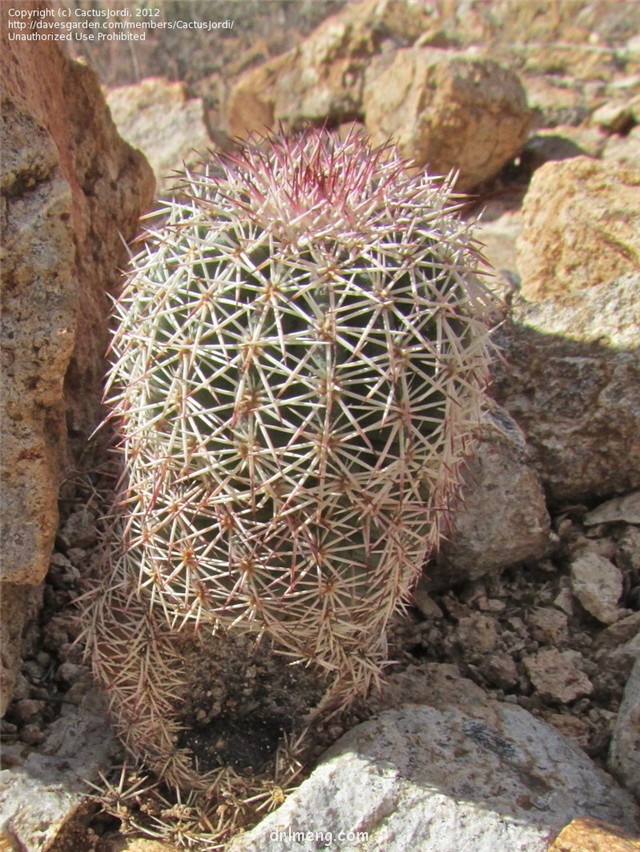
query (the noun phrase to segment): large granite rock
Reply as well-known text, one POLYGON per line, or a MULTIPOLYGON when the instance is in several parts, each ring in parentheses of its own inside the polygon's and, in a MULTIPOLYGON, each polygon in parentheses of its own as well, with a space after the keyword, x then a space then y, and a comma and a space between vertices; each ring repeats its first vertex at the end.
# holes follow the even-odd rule
POLYGON ((504 361, 495 361, 493 392, 496 399, 511 415, 522 429, 533 454, 533 463, 548 494, 554 502, 580 500, 630 491, 640 487, 640 304, 638 297, 640 275, 625 275, 615 281, 535 304, 522 303, 516 307, 511 321, 498 332, 497 339, 503 350, 504 361))
POLYGON ((374 142, 381 144, 392 137, 403 154, 434 174, 447 174, 452 170, 459 170, 457 189, 466 191, 489 179, 518 154, 526 140, 530 122, 530 114, 524 89, 515 73, 476 53, 420 47, 397 50, 390 63, 385 56, 373 63, 367 73, 364 94, 365 125, 374 142))
POLYGON ((562 161, 547 163, 535 172, 522 207, 522 227, 517 244, 517 266, 521 279, 522 295, 532 301, 604 283, 624 274, 638 271, 640 267, 640 170, 619 163, 598 161, 587 157, 578 157, 562 161))
MULTIPOLYGON (((101 416, 103 354, 106 348, 109 294, 114 292, 127 255, 122 240, 134 237, 140 212, 149 205, 153 194, 153 175, 142 155, 120 140, 104 102, 96 76, 87 66, 69 60, 57 42, 9 42, 4 34, 2 46, 3 109, 1 130, 3 243, 2 378, 2 581, 16 585, 36 585, 45 576, 58 522, 57 502, 62 481, 71 482, 75 471, 92 465, 86 442, 101 416)), ((27 593, 3 617, 3 630, 8 637, 20 636, 27 612, 27 593)), ((3 689, 0 710, 4 710, 11 690, 11 673, 3 689)), ((6 35, 7 4, 2 7, 3 31, 6 35)))
POLYGON ((638 809, 630 795, 618 787, 610 776, 599 770, 583 752, 553 728, 536 719, 522 708, 488 699, 476 685, 458 678, 452 685, 450 703, 443 702, 436 671, 434 705, 405 704, 351 730, 325 754, 319 766, 285 802, 254 829, 234 839, 228 848, 234 852, 249 852, 272 848, 314 850, 330 836, 343 852, 365 848, 394 850, 419 849, 423 852, 457 852, 462 849, 487 852, 500 848, 506 852, 547 850, 550 840, 575 817, 590 815, 635 832, 638 826, 638 809))

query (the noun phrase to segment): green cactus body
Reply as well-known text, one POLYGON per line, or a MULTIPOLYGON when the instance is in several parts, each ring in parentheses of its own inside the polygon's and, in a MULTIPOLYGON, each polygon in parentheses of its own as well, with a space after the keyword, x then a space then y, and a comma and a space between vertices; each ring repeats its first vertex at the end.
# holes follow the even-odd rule
POLYGON ((239 629, 263 635, 292 660, 316 664, 326 675, 332 700, 345 703, 375 682, 386 657, 386 623, 406 600, 424 562, 437 543, 459 487, 459 470, 482 405, 489 353, 487 323, 490 297, 476 276, 477 254, 447 180, 409 174, 393 147, 373 150, 356 134, 341 141, 327 132, 312 132, 293 139, 252 140, 237 156, 220 159, 201 175, 187 177, 188 200, 168 203, 166 224, 150 234, 145 248, 135 259, 116 312, 119 322, 112 346, 111 402, 121 425, 127 486, 120 511, 123 532, 117 582, 135 587, 136 599, 176 631, 191 622, 201 628, 239 629))

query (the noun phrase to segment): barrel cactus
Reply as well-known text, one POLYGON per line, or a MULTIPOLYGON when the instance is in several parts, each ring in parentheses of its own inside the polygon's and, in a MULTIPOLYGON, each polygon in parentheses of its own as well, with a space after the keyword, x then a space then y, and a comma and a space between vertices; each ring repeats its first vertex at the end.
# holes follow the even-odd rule
POLYGON ((341 138, 325 130, 252 139, 235 155, 217 156, 198 174, 185 174, 185 194, 166 204, 162 225, 148 230, 117 305, 108 396, 119 427, 124 458, 123 492, 116 511, 117 533, 108 585, 93 605, 90 643, 96 671, 115 697, 113 706, 131 750, 155 761, 155 767, 181 766, 174 735, 162 697, 180 691, 180 663, 169 638, 181 631, 242 631, 268 641, 276 653, 316 668, 328 687, 321 707, 341 707, 376 683, 387 657, 386 629, 391 615, 409 600, 412 585, 445 529, 460 486, 460 471, 483 404, 489 356, 488 323, 492 298, 477 276, 479 254, 467 227, 460 219, 451 180, 411 171, 392 146, 374 149, 357 133, 341 138), (155 726, 139 721, 153 703, 166 724, 155 745, 155 726), (147 640, 131 640, 144 621, 147 640), (156 654, 163 665, 148 666, 147 654, 156 654))

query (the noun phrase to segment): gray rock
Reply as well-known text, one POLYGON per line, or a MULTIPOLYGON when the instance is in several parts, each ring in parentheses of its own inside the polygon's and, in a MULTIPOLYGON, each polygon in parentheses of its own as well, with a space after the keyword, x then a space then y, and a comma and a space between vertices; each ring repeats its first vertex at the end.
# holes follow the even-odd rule
POLYGON ((4 765, 11 767, 0 771, 0 848, 5 841, 8 849, 43 850, 47 849, 87 799, 90 791, 86 781, 97 781, 99 771, 106 772, 113 759, 114 741, 107 722, 105 709, 100 697, 93 694, 86 698, 81 708, 65 708, 64 714, 49 727, 46 737, 36 752, 24 753, 18 748, 3 749, 4 765))
POLYGON ((544 493, 537 475, 530 463, 523 435, 513 419, 504 411, 497 408, 487 414, 474 444, 466 472, 462 503, 455 516, 453 529, 435 561, 427 570, 430 588, 442 589, 461 581, 499 572, 507 566, 544 557, 549 547, 550 519, 546 508, 544 493))
POLYGON ((617 606, 623 591, 623 577, 621 571, 609 560, 592 552, 584 552, 572 559, 570 567, 572 591, 583 607, 600 622, 606 624, 611 624, 619 619, 623 615, 623 611, 617 606))
POLYGON ((640 491, 636 491, 626 495, 616 497, 600 505, 585 515, 583 522, 586 526, 591 526, 603 523, 622 522, 633 524, 640 524, 640 491))
POLYGON ((265 818, 257 827, 231 841, 229 852, 260 852, 268 848, 314 850, 331 840, 339 850, 383 849, 389 852, 419 849, 423 852, 493 852, 497 847, 507 852, 542 852, 548 848, 549 837, 578 815, 585 813, 634 829, 637 825, 637 809, 632 799, 567 739, 520 708, 488 700, 473 705, 464 698, 460 704, 442 708, 412 705, 384 713, 350 731, 326 753, 320 765, 279 810, 265 818))
POLYGON ((622 782, 631 791, 640 799, 640 658, 638 658, 625 688, 624 696, 618 714, 612 735, 608 758, 608 767, 622 782))
POLYGON ((67 519, 58 534, 58 538, 61 545, 67 552, 74 548, 87 548, 93 546, 97 541, 96 517, 85 508, 72 513, 67 519))
POLYGON ((640 367, 640 274, 630 274, 611 282, 533 305, 526 303, 516 305, 511 322, 498 331, 495 339, 502 348, 504 360, 494 362, 493 395, 520 426, 533 453, 533 463, 548 494, 556 502, 591 499, 640 488, 640 383, 637 378, 640 367))

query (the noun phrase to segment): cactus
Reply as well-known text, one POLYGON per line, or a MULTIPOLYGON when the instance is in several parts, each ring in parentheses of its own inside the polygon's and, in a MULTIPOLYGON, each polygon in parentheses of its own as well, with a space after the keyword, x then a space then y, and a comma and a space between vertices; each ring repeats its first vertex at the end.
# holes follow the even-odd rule
POLYGON ((411 173, 392 145, 373 150, 357 133, 341 139, 325 130, 252 139, 236 154, 216 157, 200 174, 185 174, 185 195, 166 204, 164 224, 148 232, 118 302, 109 386, 110 402, 120 428, 125 474, 109 588, 93 605, 89 632, 95 670, 111 691, 114 710, 130 749, 178 782, 188 774, 186 754, 174 748, 177 727, 158 695, 182 690, 180 666, 164 648, 178 631, 242 631, 269 640, 276 652, 316 668, 328 686, 323 707, 342 707, 376 683, 387 657, 386 628, 391 615, 406 603, 424 562, 440 540, 459 490, 460 470, 483 403, 489 356, 488 323, 492 299, 476 275, 479 255, 467 226, 456 215, 462 201, 452 193, 452 180, 411 173), (163 718, 163 732, 154 746, 149 737, 154 725, 136 718, 154 712, 163 718), (143 650, 126 638, 143 622, 148 626, 143 650), (163 660, 161 667, 132 662, 129 657, 147 652, 163 660))

